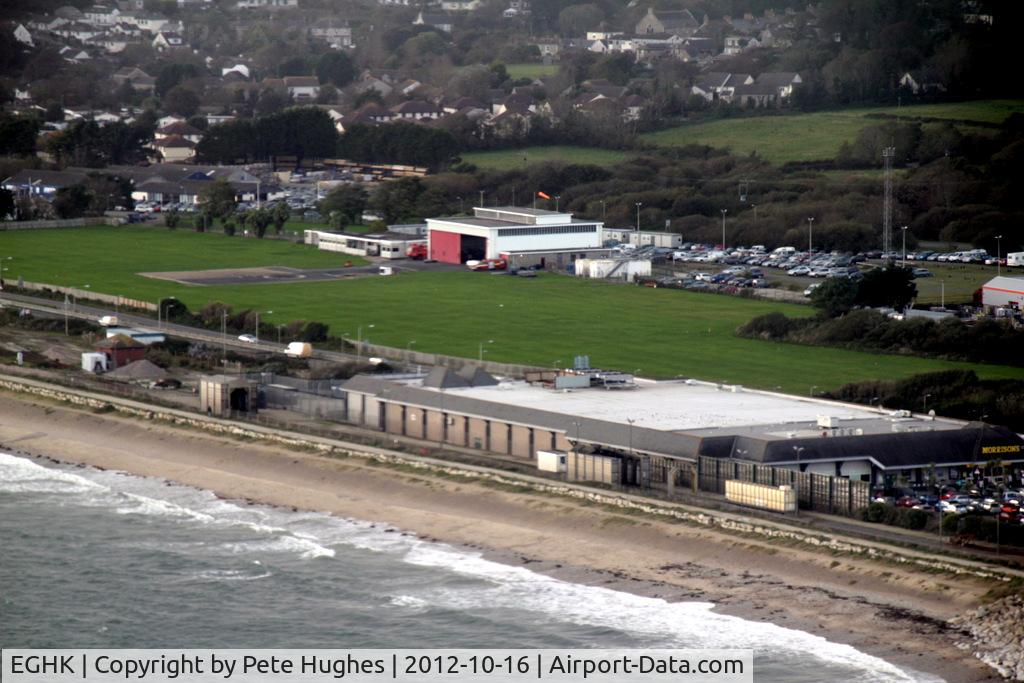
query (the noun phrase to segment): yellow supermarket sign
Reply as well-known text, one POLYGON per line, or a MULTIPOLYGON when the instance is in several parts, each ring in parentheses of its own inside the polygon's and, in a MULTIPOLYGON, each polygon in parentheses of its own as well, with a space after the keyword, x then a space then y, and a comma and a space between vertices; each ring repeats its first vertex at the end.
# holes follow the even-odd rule
POLYGON ((1012 453, 1019 453, 1022 449, 1021 445, 1017 444, 1018 445, 986 446, 981 449, 983 454, 1012 453))

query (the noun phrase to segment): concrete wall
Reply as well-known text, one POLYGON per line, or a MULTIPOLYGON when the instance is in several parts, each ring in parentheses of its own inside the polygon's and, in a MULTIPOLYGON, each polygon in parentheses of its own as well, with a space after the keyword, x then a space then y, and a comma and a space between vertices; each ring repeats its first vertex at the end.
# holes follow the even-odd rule
POLYGON ((531 443, 531 428, 516 425, 512 425, 512 450, 511 455, 523 458, 530 459, 534 459, 534 449, 531 443))
POLYGON ((484 450, 489 450, 488 427, 488 421, 480 418, 468 418, 469 435, 468 446, 472 448, 478 448, 484 450))
POLYGON ((458 446, 466 446, 466 418, 462 416, 449 414, 448 419, 448 429, 446 442, 458 446))
POLYGON ((508 424, 501 422, 491 421, 490 450, 495 453, 506 455, 510 454, 508 441, 510 428, 508 424))

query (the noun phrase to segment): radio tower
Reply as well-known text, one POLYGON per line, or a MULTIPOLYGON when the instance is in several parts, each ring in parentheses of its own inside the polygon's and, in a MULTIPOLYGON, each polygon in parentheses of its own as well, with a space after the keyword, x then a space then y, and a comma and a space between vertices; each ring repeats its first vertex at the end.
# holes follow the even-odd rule
POLYGON ((884 148, 882 153, 884 162, 884 194, 883 217, 883 253, 885 257, 892 253, 893 248, 892 239, 892 161, 894 154, 896 148, 891 147, 884 148))

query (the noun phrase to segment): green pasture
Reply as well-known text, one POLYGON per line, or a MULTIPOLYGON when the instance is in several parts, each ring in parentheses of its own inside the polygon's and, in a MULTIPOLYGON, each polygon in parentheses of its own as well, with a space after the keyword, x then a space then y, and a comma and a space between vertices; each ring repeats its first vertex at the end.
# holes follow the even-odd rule
POLYGON ((565 163, 609 166, 621 163, 635 154, 616 150, 570 146, 543 146, 514 149, 465 153, 461 156, 463 160, 484 169, 497 170, 510 170, 536 164, 565 163))
POLYGON ((570 363, 575 354, 589 354, 593 364, 658 377, 688 376, 801 393, 871 378, 893 378, 953 367, 972 367, 985 377, 1024 378, 1024 369, 949 362, 743 339, 735 336, 734 329, 754 316, 777 310, 796 317, 813 313, 809 307, 725 296, 618 285, 545 273, 532 280, 500 274, 460 272, 403 273, 389 278, 373 276, 326 282, 201 287, 141 277, 138 272, 257 266, 330 267, 355 258, 281 241, 248 239, 151 228, 123 227, 0 232, 0 253, 8 278, 48 282, 150 300, 173 295, 194 310, 213 300, 262 311, 267 322, 280 324, 299 319, 327 322, 333 334, 354 337, 360 324, 372 343, 475 358, 483 341, 487 359, 547 366, 570 363))
MULTIPOLYGON (((899 107, 883 107, 808 113, 796 113, 772 116, 746 116, 694 123, 640 135, 642 142, 659 147, 674 147, 696 144, 728 149, 736 155, 755 154, 773 163, 780 163, 833 159, 843 142, 852 142, 863 127, 881 122, 869 114, 892 114, 909 119, 930 118, 997 123, 1015 111, 1024 111, 1024 100, 1001 100, 899 107)), ((965 124, 974 131, 990 131, 965 124)))

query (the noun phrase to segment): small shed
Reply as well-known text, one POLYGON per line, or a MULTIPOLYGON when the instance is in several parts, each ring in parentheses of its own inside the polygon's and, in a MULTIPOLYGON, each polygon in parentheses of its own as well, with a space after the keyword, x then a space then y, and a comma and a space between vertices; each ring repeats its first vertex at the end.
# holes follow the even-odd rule
POLYGON ((97 342, 94 348, 96 352, 104 354, 108 360, 108 368, 115 369, 144 358, 145 354, 145 345, 125 335, 119 334, 97 342))
POLYGON ((105 353, 81 353, 81 365, 83 370, 93 373, 101 373, 106 371, 108 366, 108 359, 105 353))
POLYGON ((256 413, 258 409, 258 382, 240 376, 217 375, 200 378, 200 408, 209 415, 223 417, 228 417, 235 413, 256 413))

